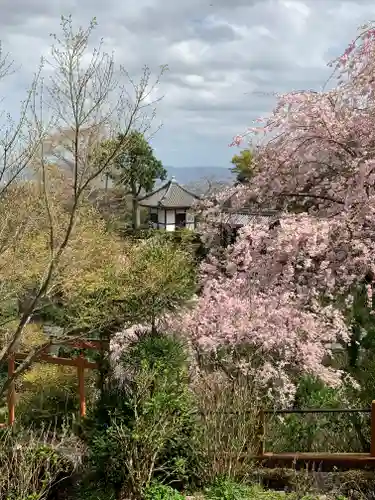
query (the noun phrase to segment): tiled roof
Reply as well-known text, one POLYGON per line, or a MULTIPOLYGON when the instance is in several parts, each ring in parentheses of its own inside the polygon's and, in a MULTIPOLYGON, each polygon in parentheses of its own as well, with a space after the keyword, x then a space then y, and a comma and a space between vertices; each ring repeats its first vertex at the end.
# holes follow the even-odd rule
POLYGON ((153 192, 139 199, 139 205, 147 207, 177 208, 190 208, 195 201, 200 198, 198 196, 188 191, 177 183, 173 177, 171 180, 153 192))
POLYGON ((242 227, 251 224, 252 222, 261 223, 266 223, 271 224, 278 219, 278 214, 273 213, 261 212, 257 212, 239 213, 241 212, 227 213, 223 212, 223 216, 222 217, 223 223, 233 227, 242 227))

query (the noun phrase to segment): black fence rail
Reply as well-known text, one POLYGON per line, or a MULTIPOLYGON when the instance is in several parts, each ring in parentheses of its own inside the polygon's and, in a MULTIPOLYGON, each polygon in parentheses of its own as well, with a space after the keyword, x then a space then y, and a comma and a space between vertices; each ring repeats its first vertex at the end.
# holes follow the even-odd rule
MULTIPOLYGON (((306 409, 263 410, 260 412, 259 425, 259 444, 258 457, 279 454, 279 450, 266 449, 267 435, 273 430, 269 424, 272 417, 276 416, 307 415, 315 414, 334 415, 347 414, 358 415, 352 422, 353 427, 363 434, 358 442, 358 447, 361 447, 361 451, 365 450, 370 457, 375 457, 375 401, 373 401, 370 408, 328 408, 306 409), (365 422, 364 417, 366 414, 370 417, 368 422, 365 422)), ((315 448, 322 442, 325 442, 323 429, 319 442, 314 443, 314 453, 318 452, 315 448)), ((303 450, 288 450, 288 453, 305 453, 312 450, 303 450)), ((343 422, 339 420, 335 420, 341 425, 336 426, 336 431, 339 431, 340 426, 343 427, 343 422)), ((319 450, 320 453, 325 453, 329 454, 327 451, 319 450)), ((298 442, 297 446, 303 446, 303 443, 298 442)), ((275 439, 272 446, 270 447, 275 447, 275 439)), ((360 450, 354 450, 357 454, 360 450)), ((339 442, 341 437, 337 436, 339 442)), ((328 429, 327 436, 329 436, 328 429)))

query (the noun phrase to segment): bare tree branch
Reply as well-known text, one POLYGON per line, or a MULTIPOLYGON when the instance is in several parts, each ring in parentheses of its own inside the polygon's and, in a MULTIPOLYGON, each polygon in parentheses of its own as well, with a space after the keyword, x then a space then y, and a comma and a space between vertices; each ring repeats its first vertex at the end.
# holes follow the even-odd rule
MULTIPOLYGON (((151 99, 166 68, 162 67, 153 83, 150 69, 145 67, 137 84, 122 67, 119 72, 120 76, 126 76, 131 88, 119 84, 115 77, 115 65, 113 55, 104 53, 101 41, 96 49, 90 50, 90 43, 96 20, 92 21, 87 29, 81 28, 75 31, 71 17, 61 19, 61 37, 54 35, 50 59, 43 61, 53 72, 45 89, 47 97, 42 103, 50 113, 53 126, 36 148, 30 148, 21 156, 26 164, 32 160, 39 179, 45 216, 49 229, 49 241, 50 259, 32 296, 25 308, 9 341, 0 351, 0 362, 4 361, 13 353, 21 338, 24 330, 42 300, 52 288, 57 277, 61 259, 72 238, 78 213, 83 199, 94 183, 126 146, 130 132, 134 130, 146 131, 150 129, 155 113, 155 105, 161 98, 151 99), (71 202, 64 227, 57 230, 54 214, 54 204, 50 196, 49 176, 47 170, 52 158, 61 166, 69 166, 65 171, 69 180, 68 190, 71 202), (102 140, 116 137, 121 131, 122 141, 115 141, 116 147, 98 160, 93 161, 95 149, 102 140), (34 159, 36 150, 39 155, 39 162, 34 159)), ((34 349, 14 376, 17 376, 33 362, 40 351, 34 349)), ((40 116, 36 126, 28 134, 41 136, 43 115, 35 112, 34 117, 40 116)), ((9 379, 0 389, 1 396, 9 385, 9 379)), ((16 141, 8 134, 8 143, 12 148, 16 141)), ((25 124, 31 125, 25 118, 25 124)))

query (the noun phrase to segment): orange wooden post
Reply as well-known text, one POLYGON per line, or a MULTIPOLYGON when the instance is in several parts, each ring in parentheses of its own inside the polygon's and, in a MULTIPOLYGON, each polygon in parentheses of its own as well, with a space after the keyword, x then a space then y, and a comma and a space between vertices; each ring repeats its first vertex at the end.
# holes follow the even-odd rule
POLYGON ((86 415, 86 403, 85 392, 84 369, 84 365, 85 361, 83 353, 81 353, 79 357, 77 359, 77 364, 78 386, 79 391, 80 409, 80 416, 83 417, 86 415))
POLYGON ((259 418, 258 437, 259 441, 258 456, 263 456, 265 452, 265 415, 263 409, 261 409, 259 413, 259 418))
POLYGON ((372 401, 371 410, 371 436, 370 455, 373 457, 375 457, 375 400, 372 401))
MULTIPOLYGON (((8 392, 8 425, 11 426, 14 424, 15 418, 15 384, 13 380, 9 385, 8 392)), ((10 354, 8 360, 8 376, 10 379, 13 375, 15 370, 15 358, 14 354, 10 354)))

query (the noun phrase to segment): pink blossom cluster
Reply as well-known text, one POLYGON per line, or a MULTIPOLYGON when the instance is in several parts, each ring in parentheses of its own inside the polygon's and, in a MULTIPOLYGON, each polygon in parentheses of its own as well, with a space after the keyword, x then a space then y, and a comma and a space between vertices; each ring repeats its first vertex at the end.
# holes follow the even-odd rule
MULTIPOLYGON (((295 377, 302 373, 317 375, 332 386, 339 383, 342 374, 324 365, 334 343, 338 341, 348 342, 348 328, 342 312, 331 304, 323 306, 320 302, 320 288, 324 291, 324 284, 332 292, 344 284, 340 268, 334 269, 327 260, 332 244, 328 223, 324 219, 317 224, 310 224, 309 216, 304 214, 293 217, 285 217, 281 222, 281 226, 270 230, 264 225, 253 224, 244 228, 236 242, 219 257, 213 251, 201 267, 203 290, 195 306, 184 311, 180 316, 169 323, 174 330, 185 334, 198 349, 214 351, 223 346, 249 345, 257 358, 253 376, 260 383, 274 390, 277 384, 279 396, 285 398, 292 397, 295 377)), ((357 265, 365 265, 363 260, 357 265)))
MULTIPOLYGON (((292 397, 295 378, 300 373, 314 374, 331 384, 338 384, 342 375, 325 364, 334 342, 348 342, 349 332, 345 308, 350 307, 352 289, 365 279, 372 281, 375 273, 375 28, 371 25, 362 28, 362 33, 332 65, 335 69, 337 84, 333 90, 317 92, 292 92, 278 97, 277 105, 270 116, 259 121, 259 125, 234 139, 233 144, 239 145, 247 136, 254 151, 255 175, 249 185, 229 189, 213 200, 204 200, 200 206, 201 226, 207 244, 211 245, 211 253, 201 267, 202 293, 197 303, 172 322, 172 327, 188 335, 192 342, 201 349, 216 350, 223 345, 248 344, 262 361, 254 374, 262 384, 270 385, 286 398, 292 397), (224 251, 217 250, 218 234, 223 224, 223 200, 233 199, 232 209, 240 209, 251 200, 256 202, 256 207, 280 210, 280 225, 272 229, 264 224, 253 223, 243 228, 236 242, 224 251)), ((367 294, 372 298, 371 282, 367 294)))

